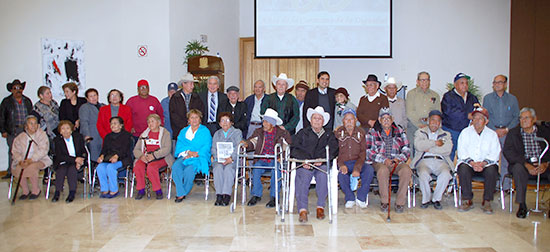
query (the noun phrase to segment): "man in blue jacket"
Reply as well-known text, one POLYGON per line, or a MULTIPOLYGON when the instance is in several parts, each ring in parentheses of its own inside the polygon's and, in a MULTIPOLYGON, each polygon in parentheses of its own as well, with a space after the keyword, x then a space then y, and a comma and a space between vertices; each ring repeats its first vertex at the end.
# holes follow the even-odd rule
POLYGON ((475 106, 480 106, 478 98, 468 91, 468 82, 471 77, 463 73, 458 73, 454 78, 454 88, 451 90, 445 93, 441 102, 441 107, 443 114, 443 119, 442 126, 443 130, 450 132, 452 137, 453 147, 450 156, 451 160, 454 160, 458 138, 461 131, 469 125, 471 118, 471 113, 475 106))

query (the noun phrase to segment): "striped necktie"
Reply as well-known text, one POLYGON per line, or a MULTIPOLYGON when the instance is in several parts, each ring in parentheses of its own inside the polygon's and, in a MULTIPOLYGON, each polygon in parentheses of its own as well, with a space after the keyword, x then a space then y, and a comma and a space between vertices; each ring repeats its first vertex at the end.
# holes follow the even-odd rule
POLYGON ((215 94, 211 94, 210 108, 209 111, 209 118, 210 122, 216 122, 216 103, 214 95, 215 94))

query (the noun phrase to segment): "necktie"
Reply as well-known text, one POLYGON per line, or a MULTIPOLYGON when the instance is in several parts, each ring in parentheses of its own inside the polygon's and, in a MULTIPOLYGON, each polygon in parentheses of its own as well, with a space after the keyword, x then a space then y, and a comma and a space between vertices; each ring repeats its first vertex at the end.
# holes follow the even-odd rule
POLYGON ((209 113, 209 118, 211 122, 215 122, 216 120, 216 103, 215 99, 214 94, 211 94, 211 99, 209 113))

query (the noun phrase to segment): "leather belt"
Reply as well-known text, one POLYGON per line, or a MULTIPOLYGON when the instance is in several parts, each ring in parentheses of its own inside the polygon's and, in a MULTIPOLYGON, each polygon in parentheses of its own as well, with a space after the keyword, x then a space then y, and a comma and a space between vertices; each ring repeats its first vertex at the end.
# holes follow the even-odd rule
POLYGON ((427 159, 436 159, 443 160, 443 158, 439 156, 425 156, 422 158, 427 159))

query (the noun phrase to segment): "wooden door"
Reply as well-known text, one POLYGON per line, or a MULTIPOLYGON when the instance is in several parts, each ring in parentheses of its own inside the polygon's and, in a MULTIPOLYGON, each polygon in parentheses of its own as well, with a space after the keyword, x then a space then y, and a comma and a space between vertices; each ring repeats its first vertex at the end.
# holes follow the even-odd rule
POLYGON ((266 93, 269 94, 275 92, 274 88, 271 84, 271 79, 273 75, 278 75, 281 73, 286 73, 288 77, 294 79, 296 83, 302 80, 306 81, 311 88, 316 86, 316 76, 319 70, 319 59, 309 58, 275 58, 271 59, 261 58, 255 58, 254 38, 240 38, 240 89, 242 90, 241 95, 243 99, 253 93, 253 85, 256 80, 263 80, 266 84, 266 93))

